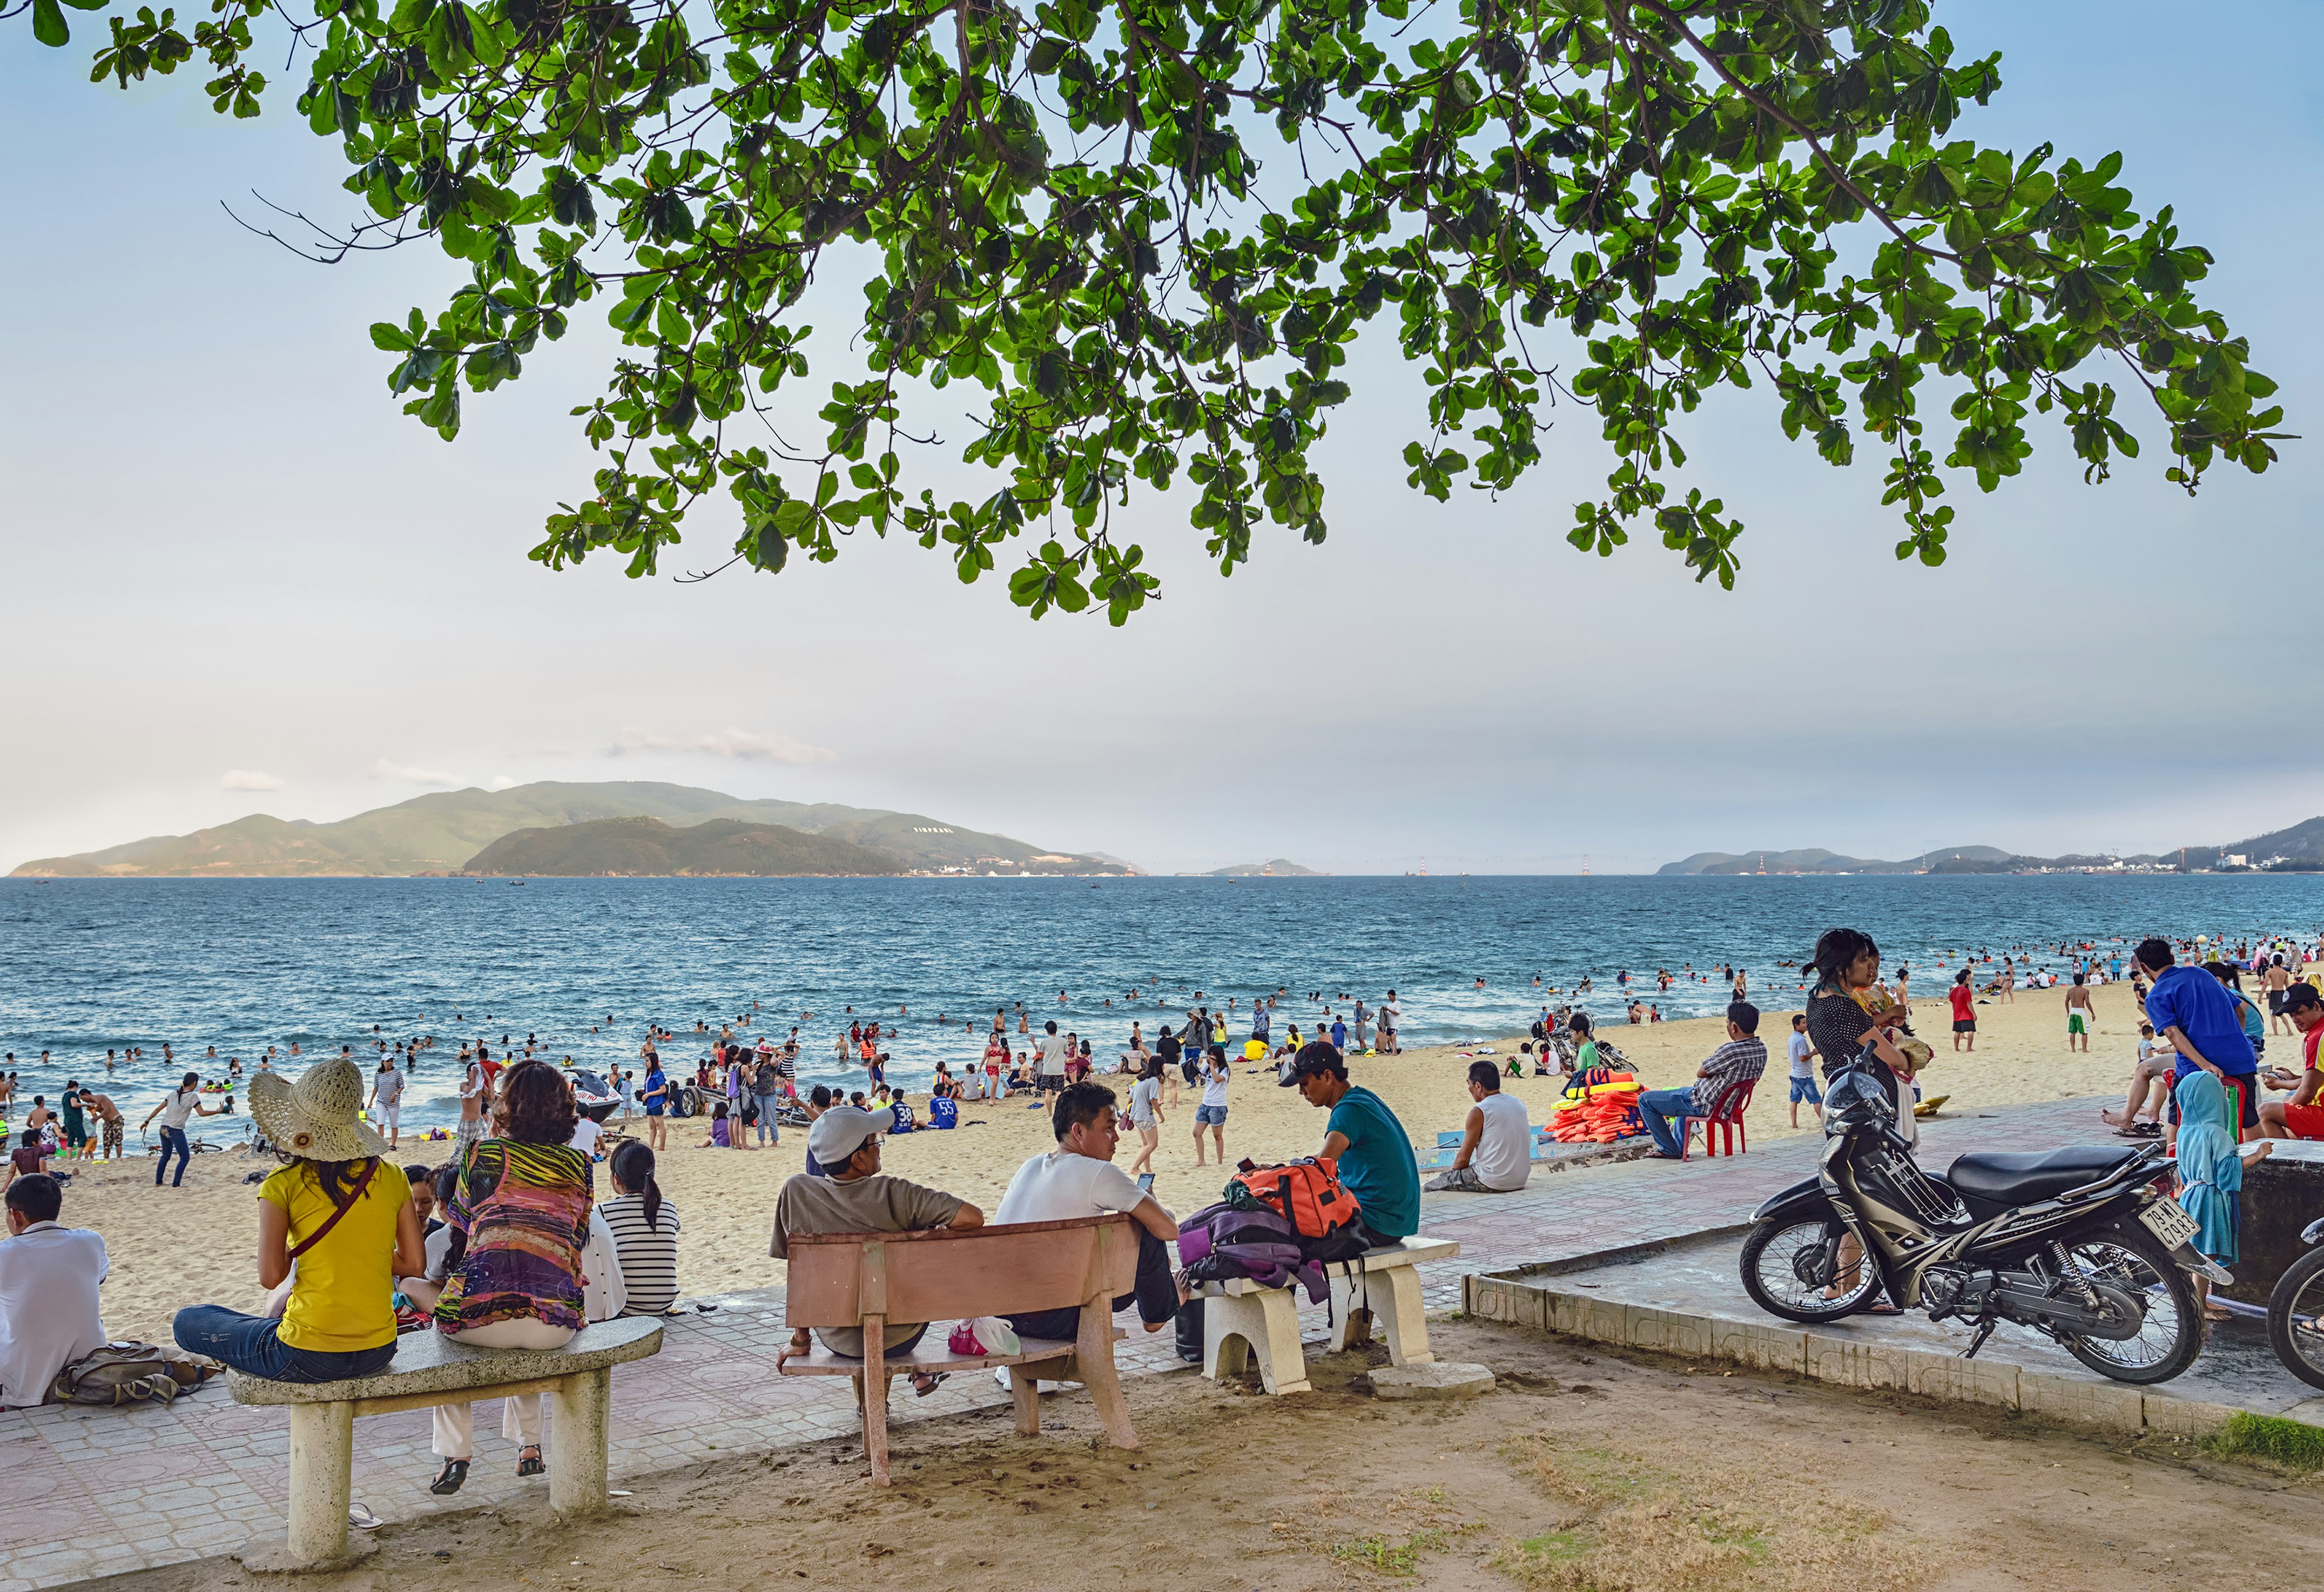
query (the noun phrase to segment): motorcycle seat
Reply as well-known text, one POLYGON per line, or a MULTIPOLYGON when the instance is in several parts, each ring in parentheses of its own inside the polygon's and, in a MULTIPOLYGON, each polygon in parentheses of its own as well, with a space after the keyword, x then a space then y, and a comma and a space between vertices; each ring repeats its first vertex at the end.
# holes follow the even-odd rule
POLYGON ((2050 1199, 2104 1177, 2141 1153, 2135 1147, 2079 1146, 2039 1153, 1971 1153, 1960 1155, 1951 1164, 1947 1179, 1962 1197, 1997 1205, 2022 1205, 2050 1199))

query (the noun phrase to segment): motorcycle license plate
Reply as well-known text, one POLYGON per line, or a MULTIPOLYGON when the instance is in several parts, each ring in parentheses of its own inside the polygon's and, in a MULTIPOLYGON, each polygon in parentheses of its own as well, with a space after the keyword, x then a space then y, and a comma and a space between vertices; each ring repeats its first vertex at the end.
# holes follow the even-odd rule
POLYGON ((2154 1201, 2139 1212, 2139 1219, 2157 1238, 2170 1248, 2190 1242, 2200 1231, 2198 1223, 2172 1199, 2163 1198, 2154 1201))

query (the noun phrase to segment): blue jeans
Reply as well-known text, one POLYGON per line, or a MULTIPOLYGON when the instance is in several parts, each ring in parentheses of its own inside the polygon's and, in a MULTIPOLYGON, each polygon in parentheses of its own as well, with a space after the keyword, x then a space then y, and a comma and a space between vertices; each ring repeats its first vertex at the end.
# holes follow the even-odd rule
POLYGON ((180 1310, 173 1321, 173 1336, 180 1348, 219 1360, 232 1369, 258 1377, 292 1383, 318 1383, 374 1375, 385 1369, 395 1357, 396 1341, 368 1349, 337 1352, 302 1349, 280 1341, 277 1321, 213 1305, 198 1305, 180 1310))
POLYGON ((779 1126, 775 1116, 782 1097, 777 1094, 753 1095, 758 1115, 756 1124, 758 1143, 779 1143, 779 1126))
POLYGON ((177 1174, 171 1179, 171 1186, 180 1186, 189 1159, 190 1150, 189 1141, 183 1129, 164 1126, 160 1129, 161 1146, 153 1183, 160 1186, 173 1153, 178 1158, 177 1174))
POLYGON ((1692 1087, 1683 1087, 1642 1092, 1637 1100, 1643 1122, 1659 1151, 1674 1157, 1682 1152, 1684 1118, 1696 1114, 1692 1087))

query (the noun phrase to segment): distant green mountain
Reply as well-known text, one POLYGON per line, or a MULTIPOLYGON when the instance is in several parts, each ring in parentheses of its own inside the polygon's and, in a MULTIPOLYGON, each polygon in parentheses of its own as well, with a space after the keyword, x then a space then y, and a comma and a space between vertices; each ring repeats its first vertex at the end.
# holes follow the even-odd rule
POLYGON ((1323 877, 1319 871, 1278 858, 1265 863, 1245 863, 1213 870, 1206 877, 1252 877, 1270 874, 1280 877, 1323 877))
POLYGON ((771 877, 895 875, 906 871, 903 864, 889 853, 826 835, 809 834, 786 826, 718 819, 677 827, 652 817, 622 817, 555 826, 521 829, 499 838, 469 860, 463 871, 469 874, 546 876, 698 875, 771 877))
POLYGON ((1774 873, 1916 873, 1926 868, 1935 870, 1940 860, 1973 864, 1997 864, 2013 860, 2013 853, 1984 845, 1932 848, 1925 856, 1894 861, 1851 857, 1820 849, 1757 851, 1744 853, 1702 852, 1656 870, 1659 875, 1774 873))
MULTIPOLYGON (((2272 867, 2287 871, 2315 871, 2324 867, 2324 815, 2292 826, 2225 845, 2188 846, 2184 850, 2185 863, 2190 869, 2227 867, 2227 858, 2240 856, 2246 860, 2241 866, 2261 870, 2272 867)), ((2179 854, 2172 852, 2167 860, 2176 862, 2179 854)))
POLYGON ((881 851, 913 870, 969 872, 1129 873, 1128 865, 1047 851, 1009 837, 968 830, 925 815, 822 804, 741 799, 716 791, 656 782, 539 782, 493 793, 476 788, 431 794, 325 824, 256 814, 189 834, 151 837, 89 853, 31 860, 12 870, 18 877, 104 877, 402 876, 457 871, 492 842, 520 829, 549 828, 620 817, 653 817, 680 827, 718 819, 782 826, 881 851))

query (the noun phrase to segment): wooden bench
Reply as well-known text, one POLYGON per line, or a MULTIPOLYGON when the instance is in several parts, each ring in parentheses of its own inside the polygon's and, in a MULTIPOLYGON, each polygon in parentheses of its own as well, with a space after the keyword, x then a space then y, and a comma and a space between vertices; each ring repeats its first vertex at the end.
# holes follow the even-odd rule
POLYGON ((390 1367, 374 1376, 318 1384, 281 1382, 230 1372, 226 1382, 234 1400, 243 1404, 290 1406, 290 1520, 284 1546, 244 1553, 244 1563, 254 1569, 312 1569, 341 1567, 372 1550, 367 1541, 350 1547, 348 1536, 354 1419, 364 1416, 546 1392, 551 1405, 547 1457, 551 1507, 562 1517, 600 1511, 607 1502, 611 1367, 652 1356, 662 1347, 662 1323, 654 1318, 622 1318, 586 1327, 559 1350, 474 1349, 432 1330, 403 1335, 390 1367))
MULTIPOLYGON (((1459 1255, 1458 1242, 1408 1237, 1393 1246, 1371 1249, 1351 1261, 1327 1265, 1333 1331, 1328 1349, 1333 1353, 1369 1339, 1371 1319, 1379 1318, 1395 1366, 1426 1363, 1435 1358, 1428 1345, 1417 1265, 1459 1255)), ((1309 1392, 1298 1322, 1296 1287, 1268 1288, 1244 1278, 1204 1284, 1204 1376, 1213 1379, 1241 1375, 1255 1353, 1265 1391, 1271 1395, 1309 1392)))
POLYGON ((835 1355, 820 1346, 784 1363, 782 1375, 853 1377, 874 1483, 888 1486, 887 1397, 890 1377, 1009 1367, 1018 1433, 1029 1436, 1038 1431, 1038 1380, 1078 1381, 1086 1385, 1114 1447, 1138 1447, 1114 1365, 1112 1299, 1133 1290, 1137 1267, 1139 1230, 1125 1214, 959 1230, 793 1236, 789 1244, 785 1321, 792 1328, 861 1328, 866 1353, 860 1361, 835 1355), (1078 1332, 1073 1340, 1024 1339, 1017 1355, 959 1356, 945 1342, 952 1323, 962 1319, 1078 1307, 1078 1332), (889 1321, 930 1322, 927 1336, 908 1354, 890 1357, 881 1347, 889 1321))

